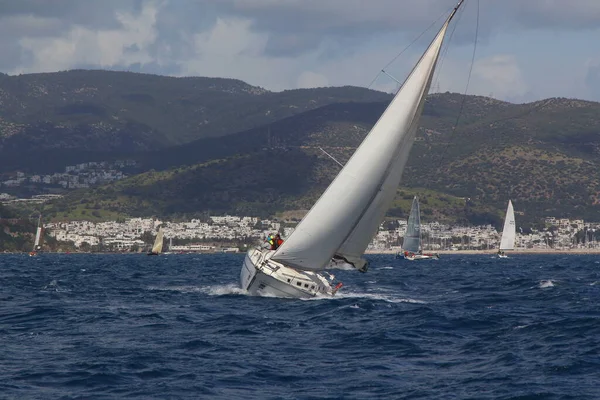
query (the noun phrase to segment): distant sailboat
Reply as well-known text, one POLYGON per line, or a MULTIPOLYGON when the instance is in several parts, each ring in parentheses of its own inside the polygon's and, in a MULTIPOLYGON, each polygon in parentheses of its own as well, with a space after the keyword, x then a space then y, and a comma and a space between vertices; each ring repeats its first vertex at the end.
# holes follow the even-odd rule
POLYGON ((170 236, 169 241, 168 251, 162 253, 165 254, 172 254, 171 248, 172 250, 172 236, 171 238, 170 236))
POLYGON ((351 266, 363 272, 367 270, 367 261, 362 257, 378 228, 393 200, 412 146, 446 32, 450 22, 463 2, 461 0, 454 9, 377 122, 350 159, 286 241, 276 249, 252 248, 246 255, 240 275, 241 287, 253 295, 270 295, 282 297, 310 297, 318 295, 334 295, 342 284, 335 284, 332 276, 318 273, 332 267, 351 266))
POLYGON ((31 256, 35 256, 41 251, 43 243, 43 231, 42 215, 40 214, 38 218, 38 221, 36 230, 36 234, 33 247, 31 252, 28 254, 31 256))
POLYGON ((498 252, 498 257, 503 258, 509 257, 503 252, 506 250, 514 250, 514 246, 516 235, 516 228, 514 212, 513 206, 511 201, 509 200, 505 218, 503 230, 500 245, 498 252))
POLYGON ((163 239, 164 235, 162 227, 160 227, 154 242, 151 252, 148 253, 148 255, 158 255, 162 252, 163 244, 163 239))
POLYGON ((417 195, 413 200, 411 209, 407 225, 407 228, 402 247, 404 251, 404 258, 408 260, 437 259, 440 257, 436 254, 424 254, 422 250, 421 225, 420 218, 420 209, 417 195))

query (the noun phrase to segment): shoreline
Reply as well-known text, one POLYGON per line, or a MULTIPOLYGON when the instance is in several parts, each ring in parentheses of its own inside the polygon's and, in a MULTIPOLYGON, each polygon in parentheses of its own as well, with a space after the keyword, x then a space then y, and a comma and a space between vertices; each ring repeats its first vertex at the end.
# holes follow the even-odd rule
MULTIPOLYGON (((600 248, 595 249, 518 249, 504 252, 508 255, 515 254, 555 254, 578 255, 585 255, 600 254, 600 248)), ((424 253, 430 253, 444 255, 496 255, 497 249, 492 250, 425 250, 424 253)), ((122 255, 147 254, 144 252, 83 252, 79 251, 67 252, 54 252, 46 251, 39 254, 63 254, 67 255, 80 254, 101 254, 122 255)), ((243 254, 246 253, 242 251, 236 252, 210 251, 200 251, 196 252, 190 251, 179 253, 169 253, 169 255, 194 254, 243 254)), ((364 255, 395 255, 399 250, 369 250, 365 251, 364 255)), ((5 254, 28 254, 28 252, 17 251, 13 252, 5 251, 0 251, 0 255, 5 254)))
MULTIPOLYGON (((517 254, 558 254, 577 255, 596 254, 600 254, 600 248, 595 249, 517 249, 510 251, 505 251, 506 255, 517 254)), ((492 249, 488 250, 424 250, 424 253, 431 253, 443 255, 455 254, 460 255, 495 255, 498 250, 496 249, 492 249)), ((398 250, 369 250, 364 253, 367 254, 396 254, 398 250)))

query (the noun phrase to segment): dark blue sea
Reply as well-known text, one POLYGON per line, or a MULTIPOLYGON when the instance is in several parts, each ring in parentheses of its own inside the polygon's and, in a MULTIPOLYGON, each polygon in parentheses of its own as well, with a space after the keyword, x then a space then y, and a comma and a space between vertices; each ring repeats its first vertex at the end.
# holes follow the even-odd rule
POLYGON ((43 254, 33 259, 25 255, 0 255, 0 399, 502 399, 600 399, 600 256, 554 255, 515 255, 503 260, 485 256, 444 255, 439 261, 411 262, 388 256, 369 256, 372 268, 365 274, 352 271, 334 271, 344 286, 335 298, 306 300, 248 297, 237 286, 243 255, 171 255, 156 257, 128 255, 43 254))

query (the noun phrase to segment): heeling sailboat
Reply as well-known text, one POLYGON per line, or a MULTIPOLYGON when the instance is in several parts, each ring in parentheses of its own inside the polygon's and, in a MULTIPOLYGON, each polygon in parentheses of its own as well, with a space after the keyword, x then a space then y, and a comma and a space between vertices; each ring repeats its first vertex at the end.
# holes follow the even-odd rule
POLYGON ((162 252, 163 244, 163 239, 164 235, 162 227, 160 227, 156 237, 152 248, 148 255, 158 255, 162 252))
POLYGON ((29 254, 31 256, 35 256, 41 251, 43 243, 43 234, 44 232, 42 219, 42 215, 40 214, 38 218, 38 222, 37 225, 35 238, 34 243, 32 250, 29 254))
POLYGON ((341 284, 332 287, 333 277, 329 280, 318 272, 335 266, 350 265, 362 272, 367 270, 367 262, 362 257, 392 202, 412 146, 443 42, 450 22, 463 2, 461 0, 451 13, 404 83, 374 126, 350 159, 286 241, 276 251, 257 248, 249 250, 245 258, 240 275, 241 287, 254 295, 270 295, 288 297, 310 297, 321 294, 334 295, 341 284))
POLYGON ((514 246, 516 235, 516 227, 514 211, 513 206, 511 200, 509 200, 505 218, 501 240, 500 245, 498 252, 498 257, 503 258, 509 257, 503 252, 506 250, 514 250, 514 246))
POLYGON ((404 258, 412 261, 426 259, 439 259, 439 254, 424 254, 422 250, 421 224, 420 219, 420 209, 417 195, 413 200, 411 209, 408 220, 406 233, 404 237, 403 245, 402 247, 404 251, 404 258))

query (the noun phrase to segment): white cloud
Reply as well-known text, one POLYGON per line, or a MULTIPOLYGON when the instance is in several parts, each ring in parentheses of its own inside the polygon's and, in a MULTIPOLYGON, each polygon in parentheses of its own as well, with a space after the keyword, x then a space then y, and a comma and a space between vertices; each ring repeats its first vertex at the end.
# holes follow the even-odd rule
POLYGON ((180 76, 199 75, 217 77, 227 77, 241 79, 255 85, 281 89, 290 87, 290 70, 294 60, 274 59, 262 55, 268 39, 266 34, 253 32, 251 28, 251 20, 236 18, 223 19, 219 18, 211 30, 185 38, 190 44, 191 52, 180 64, 180 76))
POLYGON ((325 87, 330 86, 327 77, 321 74, 310 71, 304 71, 299 75, 297 82, 297 88, 304 88, 325 87))
POLYGON ((117 12, 116 16, 121 25, 119 29, 95 30, 89 29, 83 26, 75 25, 63 36, 55 37, 26 36, 18 41, 23 50, 30 53, 32 60, 29 65, 17 67, 12 73, 45 72, 69 69, 78 64, 94 65, 105 68, 117 65, 126 65, 136 63, 147 63, 153 60, 144 50, 156 40, 156 31, 154 27, 158 10, 158 5, 154 3, 146 3, 140 13, 136 15, 124 12, 117 12))
POLYGON ((476 61, 473 67, 473 77, 474 79, 473 86, 475 90, 485 87, 497 98, 508 99, 512 98, 516 99, 523 96, 528 93, 529 89, 524 79, 515 56, 508 54, 501 54, 481 59, 476 61))
MULTIPOLYGON (((350 85, 367 86, 379 70, 410 41, 456 4, 456 0, 164 0, 55 0, 51 2, 36 0, 0 1, 0 71, 12 73, 55 71, 81 67, 127 69, 174 75, 194 75, 237 78, 273 90, 326 85, 350 85)), ((480 0, 479 59, 474 69, 468 93, 488 95, 510 100, 530 100, 550 95, 584 97, 600 99, 600 94, 596 89, 596 65, 583 65, 595 41, 594 34, 600 35, 600 0, 535 0, 480 0), (576 32, 590 28, 573 41, 573 47, 586 48, 574 53, 568 63, 558 63, 541 74, 531 72, 544 66, 538 55, 555 51, 559 58, 560 48, 552 48, 553 39, 544 37, 543 45, 533 46, 530 53, 514 50, 505 32, 539 40, 540 31, 552 31, 564 37, 563 32, 576 32), (502 49, 485 48, 489 43, 504 45, 502 49)), ((471 54, 475 21, 476 0, 466 0, 465 10, 451 43, 451 52, 439 70, 439 90, 464 92, 471 54)), ((388 71, 401 81, 424 48, 428 39, 424 38, 404 54, 388 71)), ((391 79, 382 76, 372 87, 389 91, 397 86, 391 79)))

